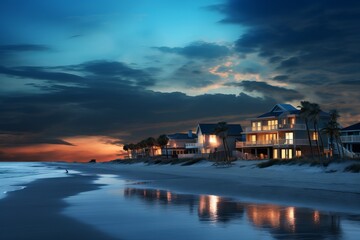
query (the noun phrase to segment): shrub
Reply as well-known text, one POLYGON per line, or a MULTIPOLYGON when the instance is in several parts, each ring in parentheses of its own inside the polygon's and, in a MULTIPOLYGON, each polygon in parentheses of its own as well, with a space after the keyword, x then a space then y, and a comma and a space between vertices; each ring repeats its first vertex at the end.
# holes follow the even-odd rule
POLYGON ((351 165, 350 165, 345 168, 344 171, 346 172, 359 173, 360 171, 360 164, 356 163, 351 165))

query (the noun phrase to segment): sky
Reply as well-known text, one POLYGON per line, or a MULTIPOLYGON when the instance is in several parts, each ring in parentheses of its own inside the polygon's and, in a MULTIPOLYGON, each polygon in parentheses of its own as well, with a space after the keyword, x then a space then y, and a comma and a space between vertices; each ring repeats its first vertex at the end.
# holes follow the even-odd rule
POLYGON ((319 103, 324 111, 336 109, 340 112, 342 125, 346 126, 360 121, 360 28, 360 1, 314 0, 291 1, 279 0, 136 0, 62 0, 1 0, 0 8, 0 161, 88 161, 95 158, 101 161, 115 159, 124 155, 121 144, 139 141, 150 136, 155 137, 165 133, 184 132, 195 129, 198 122, 215 123, 221 121, 249 125, 249 119, 268 111, 277 103, 290 103, 297 107, 302 100, 319 103))

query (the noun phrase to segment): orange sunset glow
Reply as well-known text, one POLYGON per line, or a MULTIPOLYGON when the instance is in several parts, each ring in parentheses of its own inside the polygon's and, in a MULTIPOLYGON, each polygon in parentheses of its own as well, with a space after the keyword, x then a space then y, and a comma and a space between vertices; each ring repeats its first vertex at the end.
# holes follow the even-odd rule
POLYGON ((16 159, 20 161, 51 161, 86 162, 92 159, 95 159, 99 162, 112 160, 118 158, 123 152, 121 151, 122 147, 108 143, 114 139, 108 137, 98 136, 82 136, 80 137, 73 137, 64 139, 64 140, 73 144, 73 146, 68 145, 42 144, 29 146, 9 147, 3 149, 6 154, 3 158, 5 160, 11 160, 16 159))

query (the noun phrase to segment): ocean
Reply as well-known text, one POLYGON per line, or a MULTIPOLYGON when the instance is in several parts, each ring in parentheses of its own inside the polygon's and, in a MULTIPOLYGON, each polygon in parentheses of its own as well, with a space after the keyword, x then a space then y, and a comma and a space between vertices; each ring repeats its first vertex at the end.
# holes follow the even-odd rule
POLYGON ((20 190, 24 188, 26 184, 35 180, 45 178, 62 177, 66 177, 65 169, 61 169, 57 167, 47 165, 46 163, 36 162, 0 162, 0 199, 6 197, 6 194, 11 191, 20 190))

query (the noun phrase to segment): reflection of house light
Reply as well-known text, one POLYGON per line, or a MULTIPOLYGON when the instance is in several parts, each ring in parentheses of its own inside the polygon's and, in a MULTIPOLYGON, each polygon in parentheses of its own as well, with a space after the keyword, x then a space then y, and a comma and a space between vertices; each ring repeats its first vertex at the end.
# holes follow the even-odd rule
POLYGON ((171 192, 168 191, 167 194, 167 201, 170 202, 171 202, 172 198, 172 196, 171 192))
POLYGON ((146 190, 143 190, 143 196, 147 197, 146 196, 147 194, 146 190))
POLYGON ((198 210, 200 215, 209 216, 210 219, 214 221, 217 220, 218 216, 218 203, 220 202, 220 198, 217 196, 211 195, 207 195, 209 196, 200 196, 199 203, 199 210, 198 210))
POLYGON ((315 224, 319 224, 320 222, 320 215, 318 211, 314 211, 313 218, 315 224))
POLYGON ((289 207, 286 209, 287 215, 287 222, 289 223, 291 231, 294 232, 295 232, 295 208, 293 207, 289 207))
POLYGON ((261 206, 249 206, 247 211, 249 215, 249 217, 253 222, 256 226, 264 226, 269 225, 273 227, 279 227, 280 225, 280 209, 278 206, 270 205, 263 205, 261 206))
POLYGON ((160 191, 158 190, 157 189, 156 194, 157 199, 160 199, 160 191))
POLYGON ((210 195, 209 196, 209 211, 211 218, 212 219, 216 219, 217 217, 218 206, 219 198, 218 196, 210 195))
POLYGON ((206 210, 206 196, 201 195, 199 201, 199 212, 202 216, 205 212, 206 210))

